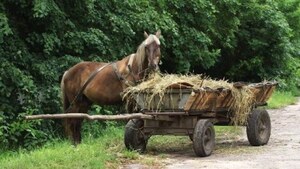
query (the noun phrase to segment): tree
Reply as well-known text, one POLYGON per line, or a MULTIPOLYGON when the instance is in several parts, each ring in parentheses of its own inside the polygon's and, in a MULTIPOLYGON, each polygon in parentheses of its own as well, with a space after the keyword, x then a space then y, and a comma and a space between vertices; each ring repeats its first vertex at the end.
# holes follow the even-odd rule
MULTIPOLYGON (((282 88, 290 88, 299 84, 299 17, 299 0, 254 0, 245 2, 240 0, 192 0, 188 1, 180 0, 128 0, 123 2, 115 0, 108 1, 94 0, 77 1, 65 0, 38 0, 32 1, 20 0, 16 1, 2 0, 0 4, 0 99, 0 140, 2 147, 14 147, 21 145, 28 147, 36 145, 61 134, 60 122, 46 121, 38 121, 26 122, 21 119, 26 114, 37 114, 56 113, 61 111, 60 92, 59 84, 62 74, 71 66, 83 60, 111 62, 122 58, 136 51, 137 47, 143 40, 143 31, 154 32, 161 28, 162 34, 162 70, 171 73, 204 73, 213 77, 224 78, 234 81, 260 81, 264 79, 279 79, 282 88)), ((105 109, 97 107, 97 111, 105 112, 105 109)))

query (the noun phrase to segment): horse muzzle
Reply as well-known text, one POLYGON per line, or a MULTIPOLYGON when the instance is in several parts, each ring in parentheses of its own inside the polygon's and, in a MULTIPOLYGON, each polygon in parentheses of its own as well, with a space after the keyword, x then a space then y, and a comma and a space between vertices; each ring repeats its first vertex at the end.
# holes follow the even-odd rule
POLYGON ((148 66, 150 70, 155 71, 159 70, 159 68, 158 64, 152 63, 153 64, 149 64, 148 66))

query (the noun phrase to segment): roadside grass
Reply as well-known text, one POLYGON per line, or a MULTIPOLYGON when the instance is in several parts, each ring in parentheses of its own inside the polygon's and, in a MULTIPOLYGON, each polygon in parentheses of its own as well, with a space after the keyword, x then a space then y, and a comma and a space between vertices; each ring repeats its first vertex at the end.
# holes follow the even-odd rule
MULTIPOLYGON (((148 143, 146 153, 142 155, 134 151, 130 151, 126 150, 123 140, 124 134, 124 127, 116 127, 112 126, 100 133, 102 133, 98 138, 94 138, 91 136, 86 136, 81 144, 75 147, 68 142, 63 140, 51 141, 45 145, 32 151, 28 151, 21 149, 17 151, 9 151, 1 152, 0 157, 0 169, 67 169, 71 168, 75 169, 84 168, 118 168, 124 164, 137 163, 149 166, 159 166, 159 159, 168 157, 171 154, 185 153, 193 154, 193 146, 188 136, 152 136, 148 143)), ((246 139, 240 137, 244 135, 245 127, 223 126, 215 126, 216 134, 216 150, 213 152, 219 154, 254 153, 263 149, 250 146, 246 139)), ((297 99, 289 92, 285 92, 275 91, 268 103, 270 105, 266 108, 278 108, 295 103, 297 99)))
POLYGON ((42 147, 32 151, 21 150, 14 152, 8 152, 0 155, 0 168, 3 169, 66 169, 73 168, 71 169, 92 168, 117 168, 122 162, 128 158, 130 159, 134 158, 131 152, 125 151, 122 140, 123 129, 119 128, 111 127, 102 133, 105 133, 100 138, 94 139, 87 138, 82 141, 84 142, 75 147, 67 141, 58 141, 50 142, 42 147), (117 159, 119 153, 123 153, 123 155, 117 159))
MULTIPOLYGON (((137 163, 148 166, 155 166, 159 168, 159 160, 168 157, 168 154, 177 153, 187 153, 185 152, 193 153, 192 144, 188 136, 154 136, 150 138, 145 155, 132 151, 126 150, 125 146, 123 142, 124 131, 124 127, 109 127, 99 138, 85 137, 82 143, 75 147, 69 143, 71 142, 59 140, 50 142, 41 147, 31 151, 21 150, 1 153, 0 158, 0 169, 67 169, 72 168, 76 169, 85 168, 118 168, 124 164, 137 163)), ((230 140, 232 136, 239 133, 236 127, 224 127, 216 126, 216 136, 225 136, 225 138, 230 140)))
POLYGON ((268 108, 272 109, 281 108, 288 105, 295 104, 297 102, 297 98, 290 92, 280 91, 276 91, 271 95, 273 96, 269 99, 268 104, 268 108))
POLYGON ((0 169, 5 169, 79 169, 85 168, 89 169, 107 169, 105 168, 113 169, 118 168, 124 164, 137 163, 148 166, 158 166, 159 161, 157 157, 145 154, 145 155, 139 153, 135 151, 130 151, 126 149, 123 142, 124 134, 124 127, 115 127, 111 126, 105 130, 99 138, 88 137, 88 136, 83 139, 82 143, 75 147, 70 142, 65 140, 49 141, 46 145, 31 151, 21 149, 17 151, 5 151, 0 154, 0 169))
POLYGON ((164 156, 164 154, 166 154, 174 152, 180 152, 189 150, 191 147, 191 142, 188 136, 176 136, 168 135, 166 136, 153 136, 149 139, 147 147, 147 153, 154 155, 157 155, 164 156))

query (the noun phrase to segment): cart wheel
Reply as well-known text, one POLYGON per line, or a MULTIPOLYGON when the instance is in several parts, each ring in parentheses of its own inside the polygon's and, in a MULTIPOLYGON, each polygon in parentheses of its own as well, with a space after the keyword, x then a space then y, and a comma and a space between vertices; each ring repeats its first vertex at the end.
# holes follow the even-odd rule
POLYGON ((249 141, 251 145, 256 146, 264 145, 268 143, 270 137, 271 131, 271 123, 269 115, 267 111, 266 110, 254 109, 249 116, 247 126, 247 133, 248 141, 249 141))
POLYGON ((139 119, 132 119, 126 124, 125 129, 125 133, 124 140, 126 148, 130 150, 135 150, 141 153, 145 151, 147 143, 147 140, 143 132, 144 121, 139 119))
POLYGON ((206 120, 200 119, 197 123, 194 130, 193 139, 193 145, 194 151, 197 156, 204 157, 211 155, 212 151, 214 150, 215 144, 215 131, 212 123, 210 120, 206 120))

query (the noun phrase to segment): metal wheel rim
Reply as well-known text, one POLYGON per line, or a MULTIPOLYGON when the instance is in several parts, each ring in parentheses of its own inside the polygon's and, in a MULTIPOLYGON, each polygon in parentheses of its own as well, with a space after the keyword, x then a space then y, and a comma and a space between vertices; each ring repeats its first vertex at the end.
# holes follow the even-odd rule
POLYGON ((213 147, 213 131, 211 127, 208 127, 205 131, 203 137, 203 144, 205 151, 206 152, 212 151, 211 150, 212 145, 213 147))
POLYGON ((261 118, 258 123, 258 132, 260 137, 262 138, 266 136, 268 132, 268 128, 267 130, 268 126, 267 128, 268 123, 266 119, 262 118, 261 118))
POLYGON ((143 127, 138 129, 136 130, 138 130, 138 134, 136 135, 137 143, 137 150, 142 150, 144 148, 145 142, 144 135, 142 131, 143 131, 143 127))

